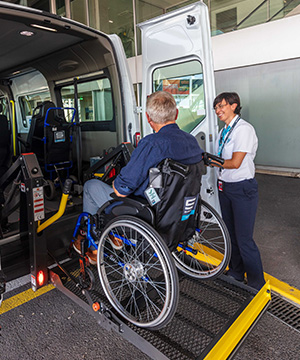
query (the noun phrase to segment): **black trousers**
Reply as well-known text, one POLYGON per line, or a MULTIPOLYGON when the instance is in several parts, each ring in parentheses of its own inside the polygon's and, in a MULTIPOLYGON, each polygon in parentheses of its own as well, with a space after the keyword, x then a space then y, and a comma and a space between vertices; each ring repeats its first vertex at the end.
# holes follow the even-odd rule
POLYGON ((263 286, 265 282, 263 274, 263 269, 259 250, 253 239, 254 226, 258 202, 258 188, 256 178, 234 183, 223 183, 223 191, 219 191, 219 197, 223 219, 228 229, 231 238, 232 248, 232 254, 229 266, 229 270, 228 274, 232 276, 239 281, 243 281, 245 272, 247 275, 248 285, 254 288, 259 289, 263 286))

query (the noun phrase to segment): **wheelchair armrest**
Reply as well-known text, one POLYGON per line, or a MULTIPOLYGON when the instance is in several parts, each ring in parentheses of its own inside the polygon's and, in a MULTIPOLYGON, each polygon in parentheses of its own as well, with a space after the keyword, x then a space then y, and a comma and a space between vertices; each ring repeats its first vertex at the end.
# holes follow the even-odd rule
POLYGON ((111 197, 116 200, 119 200, 123 198, 118 196, 117 197, 116 193, 112 192, 110 195, 110 197, 111 197))
POLYGON ((133 194, 128 195, 130 196, 125 197, 121 197, 117 196, 114 192, 109 195, 115 200, 127 201, 125 200, 128 199, 134 200, 141 203, 145 205, 149 205, 148 201, 145 198, 133 195, 133 194))

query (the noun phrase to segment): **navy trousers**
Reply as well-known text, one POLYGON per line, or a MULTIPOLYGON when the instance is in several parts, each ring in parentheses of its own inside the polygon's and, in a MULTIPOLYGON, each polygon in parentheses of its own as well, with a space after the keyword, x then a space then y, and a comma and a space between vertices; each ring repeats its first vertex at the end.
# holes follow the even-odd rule
POLYGON ((260 289, 265 283, 262 264, 259 250, 253 239, 254 226, 258 202, 258 187, 255 178, 234 183, 223 183, 223 191, 219 191, 219 197, 223 219, 228 229, 231 238, 232 248, 232 254, 230 262, 228 275, 232 276, 239 281, 243 281, 245 272, 247 276, 248 285, 256 289, 260 289))

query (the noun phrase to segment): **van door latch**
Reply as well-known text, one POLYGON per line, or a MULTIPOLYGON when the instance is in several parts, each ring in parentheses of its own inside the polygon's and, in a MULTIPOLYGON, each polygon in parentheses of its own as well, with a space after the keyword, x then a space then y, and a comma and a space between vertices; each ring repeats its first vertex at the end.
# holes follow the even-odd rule
POLYGON ((142 112, 142 107, 141 106, 137 106, 135 109, 135 113, 137 114, 141 114, 142 112))

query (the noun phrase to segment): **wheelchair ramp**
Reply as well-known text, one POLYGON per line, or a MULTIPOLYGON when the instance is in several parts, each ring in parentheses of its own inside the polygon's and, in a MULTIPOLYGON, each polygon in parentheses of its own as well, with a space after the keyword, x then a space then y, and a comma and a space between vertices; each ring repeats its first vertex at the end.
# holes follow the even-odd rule
MULTIPOLYGON (((96 267, 92 267, 96 282, 95 289, 88 292, 92 301, 104 304, 110 311, 102 313, 93 311, 92 306, 88 304, 87 298, 71 280, 56 267, 52 272, 51 277, 55 286, 95 316, 100 324, 108 330, 112 329, 118 332, 119 334, 153 359, 205 359, 222 360, 230 358, 237 349, 239 345, 260 316, 266 309, 270 299, 270 292, 268 283, 256 296, 250 292, 246 286, 238 286, 225 276, 216 280, 208 281, 199 281, 189 278, 182 278, 180 282, 180 293, 178 309, 172 321, 163 329, 156 331, 151 331, 139 328, 124 320, 117 317, 107 300, 101 286, 96 267)), ((76 279, 79 275, 78 262, 66 266, 67 271, 76 279)))

